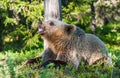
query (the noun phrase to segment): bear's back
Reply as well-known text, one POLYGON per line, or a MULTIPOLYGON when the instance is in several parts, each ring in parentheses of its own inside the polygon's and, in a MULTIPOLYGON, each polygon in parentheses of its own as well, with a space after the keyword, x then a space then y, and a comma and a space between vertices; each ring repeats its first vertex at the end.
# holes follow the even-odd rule
POLYGON ((92 34, 86 34, 87 42, 88 40, 88 45, 92 53, 93 52, 106 50, 106 47, 102 40, 101 40, 96 36, 92 34))

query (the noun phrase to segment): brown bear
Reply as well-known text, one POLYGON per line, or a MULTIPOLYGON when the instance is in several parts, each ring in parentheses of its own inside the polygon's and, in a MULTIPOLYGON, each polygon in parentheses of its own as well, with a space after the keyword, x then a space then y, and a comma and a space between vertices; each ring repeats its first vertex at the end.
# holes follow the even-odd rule
MULTIPOLYGON (((77 69, 81 61, 84 61, 88 63, 88 65, 91 65, 96 63, 100 61, 101 61, 106 64, 110 64, 112 63, 111 58, 108 54, 107 51, 107 49, 104 43, 99 38, 94 35, 90 34, 86 34, 83 30, 78 27, 74 25, 68 24, 58 20, 47 20, 49 21, 44 21, 44 22, 39 24, 39 31, 38 31, 41 35, 43 39, 47 41, 49 48, 52 50, 55 57, 54 60, 59 60, 65 62, 69 62, 73 64, 76 69, 77 69)), ((44 55, 42 56, 44 56, 46 52, 42 54, 44 55)))
MULTIPOLYGON (((105 45, 99 38, 94 35, 90 34, 86 34, 83 30, 78 27, 74 25, 68 24, 58 20, 49 20, 41 23, 39 23, 38 31, 44 40, 47 41, 49 49, 45 49, 45 50, 41 56, 43 59, 44 57, 45 61, 49 61, 50 60, 51 62, 60 63, 62 65, 64 65, 69 62, 72 63, 75 68, 78 69, 79 64, 83 61, 83 62, 87 62, 88 65, 90 65, 98 63, 100 61, 101 61, 105 64, 111 64, 112 62, 111 57, 108 55, 106 46, 105 45)), ((31 59, 25 62, 25 64, 31 63, 36 61, 36 58, 32 59, 31 59)), ((46 62, 39 66, 45 65, 48 63, 46 62)), ((38 60, 40 57, 37 57, 38 60)))

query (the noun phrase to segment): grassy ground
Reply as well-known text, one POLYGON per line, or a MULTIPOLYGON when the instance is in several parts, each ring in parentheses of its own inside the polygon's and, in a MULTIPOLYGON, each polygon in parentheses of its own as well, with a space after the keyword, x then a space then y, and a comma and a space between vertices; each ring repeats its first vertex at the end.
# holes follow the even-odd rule
POLYGON ((111 73, 113 69, 113 78, 120 78, 120 50, 110 50, 109 52, 112 57, 113 63, 113 67, 109 66, 111 67, 106 66, 104 67, 99 66, 99 63, 98 65, 86 66, 82 63, 80 64, 79 69, 80 70, 76 71, 68 65, 66 68, 56 69, 52 68, 52 64, 50 68, 42 68, 38 70, 34 70, 30 69, 30 66, 26 66, 24 67, 20 70, 18 69, 20 69, 23 62, 29 58, 32 58, 36 56, 41 55, 39 54, 43 51, 41 50, 36 50, 26 51, 22 51, 18 52, 10 50, 11 51, 8 51, 0 53, 0 78, 109 78, 111 77, 111 73))

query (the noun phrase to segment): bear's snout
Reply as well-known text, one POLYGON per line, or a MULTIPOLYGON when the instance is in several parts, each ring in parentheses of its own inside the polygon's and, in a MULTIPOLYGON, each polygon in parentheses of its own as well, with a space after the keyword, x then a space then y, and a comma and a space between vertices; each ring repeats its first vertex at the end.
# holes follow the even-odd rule
POLYGON ((41 28, 42 27, 42 23, 41 20, 38 24, 38 28, 41 28))

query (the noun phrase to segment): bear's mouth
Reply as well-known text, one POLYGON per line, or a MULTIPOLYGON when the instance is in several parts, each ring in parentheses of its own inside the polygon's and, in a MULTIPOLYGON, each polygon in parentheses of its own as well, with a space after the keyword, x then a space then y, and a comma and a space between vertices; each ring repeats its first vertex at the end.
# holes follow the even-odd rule
POLYGON ((39 22, 38 25, 38 33, 41 35, 43 35, 45 31, 45 29, 46 28, 42 27, 42 22, 39 22))
POLYGON ((44 35, 44 29, 43 28, 39 28, 38 31, 38 32, 40 35, 44 35))

